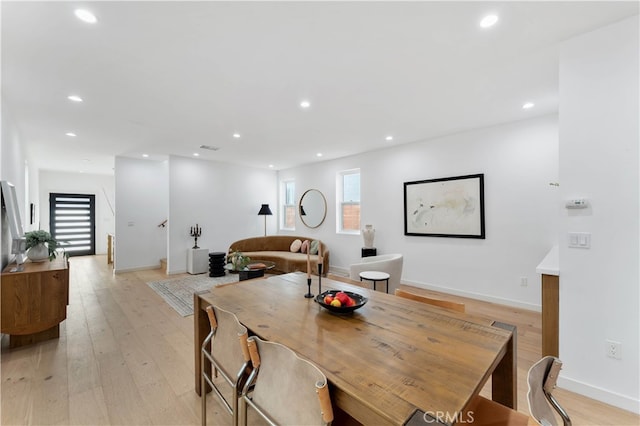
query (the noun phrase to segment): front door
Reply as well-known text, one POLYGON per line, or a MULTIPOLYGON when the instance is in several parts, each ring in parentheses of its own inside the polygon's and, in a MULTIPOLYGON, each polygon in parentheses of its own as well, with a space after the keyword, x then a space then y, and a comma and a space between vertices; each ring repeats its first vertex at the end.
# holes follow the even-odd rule
POLYGON ((71 256, 88 255, 95 255, 95 195, 54 193, 50 193, 50 232, 53 238, 60 242, 60 246, 71 256))

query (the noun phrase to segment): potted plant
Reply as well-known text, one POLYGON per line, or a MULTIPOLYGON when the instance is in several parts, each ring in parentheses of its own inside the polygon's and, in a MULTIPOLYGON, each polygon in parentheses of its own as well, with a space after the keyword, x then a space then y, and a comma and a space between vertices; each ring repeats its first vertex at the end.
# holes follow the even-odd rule
POLYGON ((230 259, 233 266, 233 270, 238 271, 243 270, 248 264, 251 260, 250 257, 243 255, 242 252, 236 250, 230 255, 230 259))
POLYGON ((56 249, 58 248, 58 242, 53 238, 49 232, 42 230, 37 230, 25 233, 27 257, 34 262, 40 262, 46 260, 47 258, 51 261, 57 257, 56 249))

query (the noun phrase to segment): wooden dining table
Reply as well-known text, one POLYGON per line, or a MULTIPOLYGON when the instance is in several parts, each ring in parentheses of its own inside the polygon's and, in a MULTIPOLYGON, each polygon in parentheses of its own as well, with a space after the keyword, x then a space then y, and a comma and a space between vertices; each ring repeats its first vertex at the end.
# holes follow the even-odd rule
MULTIPOLYGON (((200 380, 201 368, 210 371, 210 365, 201 366, 200 348, 210 328, 205 309, 212 304, 235 314, 251 333, 263 339, 282 343, 317 365, 329 379, 332 403, 349 416, 366 425, 396 425, 438 423, 449 424, 469 422, 474 399, 491 376, 492 380, 492 399, 516 410, 516 332, 514 327, 479 317, 454 312, 415 301, 325 278, 321 282, 321 291, 337 289, 359 293, 368 298, 368 303, 349 315, 337 315, 326 310, 311 298, 303 297, 307 290, 307 276, 303 273, 292 273, 216 287, 207 293, 194 295, 195 391, 201 395, 200 380)), ((314 276, 311 288, 312 293, 319 294, 318 277, 314 276)))

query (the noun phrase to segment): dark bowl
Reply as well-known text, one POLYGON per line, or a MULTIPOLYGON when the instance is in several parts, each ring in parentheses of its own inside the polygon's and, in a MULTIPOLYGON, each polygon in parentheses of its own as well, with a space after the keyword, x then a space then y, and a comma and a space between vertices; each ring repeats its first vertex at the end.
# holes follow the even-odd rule
POLYGON ((324 303, 324 298, 328 295, 335 296, 336 293, 340 292, 340 290, 329 290, 320 294, 315 297, 315 301, 332 313, 343 314, 351 313, 352 312, 366 304, 367 298, 359 294, 347 291, 342 291, 350 297, 355 301, 355 305, 351 306, 344 306, 338 307, 330 305, 324 303))

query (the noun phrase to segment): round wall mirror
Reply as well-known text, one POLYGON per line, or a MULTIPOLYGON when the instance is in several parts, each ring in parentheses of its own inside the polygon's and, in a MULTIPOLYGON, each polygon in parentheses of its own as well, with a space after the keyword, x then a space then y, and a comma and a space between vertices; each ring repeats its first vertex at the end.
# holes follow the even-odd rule
POLYGON ((300 218, 305 225, 310 228, 317 228, 322 224, 326 216, 327 205, 324 195, 319 191, 315 189, 305 191, 300 200, 299 209, 300 218))

